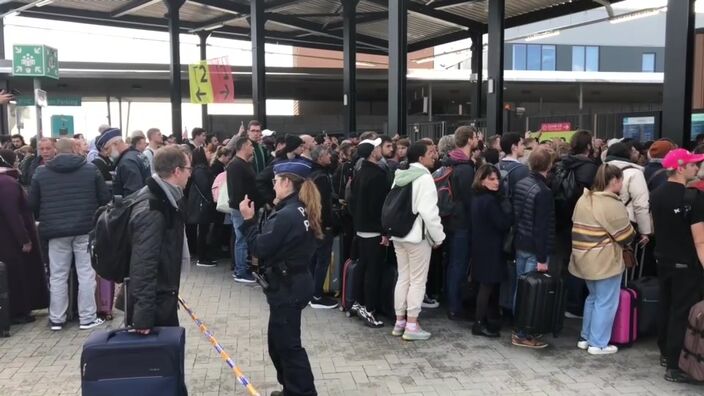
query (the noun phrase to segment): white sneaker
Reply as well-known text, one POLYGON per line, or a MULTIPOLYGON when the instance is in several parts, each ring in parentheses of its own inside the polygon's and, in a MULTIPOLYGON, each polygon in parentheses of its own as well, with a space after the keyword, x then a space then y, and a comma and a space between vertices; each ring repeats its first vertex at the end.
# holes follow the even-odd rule
POLYGON ((584 338, 580 338, 577 343, 577 347, 582 350, 587 350, 589 347, 588 341, 583 339, 584 338))
POLYGON ((601 355, 617 353, 619 348, 613 345, 607 345, 606 347, 602 348, 590 346, 587 350, 589 354, 596 355, 601 355))
POLYGON ((431 298, 426 294, 423 301, 421 305, 422 308, 431 309, 438 308, 440 304, 439 303, 438 301, 432 298, 431 298))
POLYGON ((78 327, 82 330, 86 330, 91 329, 98 326, 102 325, 104 322, 105 321, 99 318, 96 318, 96 320, 90 323, 86 324, 82 324, 78 327))

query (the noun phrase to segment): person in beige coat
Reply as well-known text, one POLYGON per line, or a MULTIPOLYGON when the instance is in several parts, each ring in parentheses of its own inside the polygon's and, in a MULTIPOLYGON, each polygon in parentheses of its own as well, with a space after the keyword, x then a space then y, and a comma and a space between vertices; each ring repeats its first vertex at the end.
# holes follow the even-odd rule
POLYGON ((623 171, 617 166, 604 164, 598 170, 591 190, 586 190, 577 202, 573 216, 572 241, 572 253, 568 271, 573 275, 585 280, 590 293, 585 302, 581 336, 577 344, 578 348, 585 349, 592 355, 608 354, 618 352, 618 347, 608 344, 619 301, 619 293, 621 280, 624 269, 623 248, 632 242, 635 236, 635 231, 631 223, 625 206, 619 198, 619 193, 623 185, 623 171))

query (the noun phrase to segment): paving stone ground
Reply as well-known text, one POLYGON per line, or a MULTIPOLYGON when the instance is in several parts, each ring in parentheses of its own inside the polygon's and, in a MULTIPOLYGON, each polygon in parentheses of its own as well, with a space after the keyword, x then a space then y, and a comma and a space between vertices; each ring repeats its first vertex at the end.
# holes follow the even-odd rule
MULTIPOLYGON (((422 325, 434 334, 427 342, 405 342, 390 335, 390 326, 371 330, 356 319, 349 319, 337 310, 315 310, 308 308, 303 312, 302 331, 303 343, 309 354, 319 395, 623 395, 704 395, 704 387, 667 383, 663 378, 663 370, 658 364, 659 355, 654 340, 648 338, 612 356, 591 356, 574 346, 580 321, 567 320, 565 334, 558 338, 546 337, 553 344, 543 351, 527 350, 511 346, 508 331, 496 341, 470 335, 469 324, 457 324, 446 319, 442 310, 426 310, 421 317, 422 325)), ((181 294, 196 313, 207 325, 260 392, 265 395, 279 388, 273 366, 269 360, 266 344, 268 309, 260 287, 233 283, 225 264, 215 268, 193 268, 184 278, 181 294)), ((0 340, 0 395, 80 395, 79 363, 82 344, 90 332, 79 331, 75 322, 59 333, 48 330, 46 311, 37 311, 37 323, 12 327, 12 337, 0 340)), ((236 383, 233 375, 185 312, 180 310, 181 324, 187 329, 186 375, 190 395, 246 395, 244 388, 236 383)), ((105 327, 119 327, 121 314, 105 327)))

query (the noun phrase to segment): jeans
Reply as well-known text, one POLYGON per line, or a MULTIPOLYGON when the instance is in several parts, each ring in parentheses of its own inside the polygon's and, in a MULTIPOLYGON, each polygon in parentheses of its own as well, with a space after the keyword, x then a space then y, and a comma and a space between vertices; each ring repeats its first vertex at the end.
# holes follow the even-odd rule
POLYGON ((462 285, 467 282, 470 258, 470 253, 471 241, 470 230, 455 230, 449 239, 449 243, 447 275, 447 281, 446 281, 448 305, 449 312, 456 314, 462 312, 462 300, 461 295, 462 285))
POLYGON ((314 280, 314 297, 322 297, 323 293, 323 288, 325 280, 330 263, 334 237, 331 232, 326 231, 322 240, 317 240, 317 248, 311 262, 311 270, 314 280))
POLYGON ((88 252, 88 234, 79 236, 56 238, 49 240, 50 284, 50 297, 49 320, 54 323, 65 323, 69 301, 68 279, 71 268, 72 259, 75 259, 76 270, 79 286, 77 301, 78 305, 80 324, 89 324, 96 320, 96 302, 95 298, 96 274, 92 268, 90 256, 88 252))
MULTIPOLYGON (((538 262, 537 258, 534 254, 520 250, 516 250, 516 279, 519 279, 521 275, 531 272, 536 270, 538 262)), ((517 286, 518 281, 517 280, 514 286, 515 288, 513 292, 514 298, 514 316, 515 313, 517 286)))
POLYGON ((619 298, 620 286, 622 275, 620 274, 612 277, 600 280, 586 280, 586 285, 589 290, 589 294, 585 301, 583 321, 581 333, 581 337, 588 341, 589 346, 603 348, 607 346, 611 337, 612 329, 614 320, 619 303, 619 298))
POLYGON ((245 235, 240 230, 240 226, 245 222, 239 210, 232 209, 231 217, 233 228, 235 232, 234 253, 233 257, 235 270, 233 274, 237 277, 247 277, 251 275, 247 265, 248 248, 245 235))

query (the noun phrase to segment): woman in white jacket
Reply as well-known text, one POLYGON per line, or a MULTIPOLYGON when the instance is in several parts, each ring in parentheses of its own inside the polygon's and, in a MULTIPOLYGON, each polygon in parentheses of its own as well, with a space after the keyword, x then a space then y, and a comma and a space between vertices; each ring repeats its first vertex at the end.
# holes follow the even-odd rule
POLYGON ((630 221, 636 224, 638 233, 641 235, 641 243, 647 243, 649 235, 653 233, 652 219, 649 210, 649 192, 643 171, 643 167, 636 164, 631 160, 634 149, 630 144, 619 142, 609 147, 606 159, 606 163, 616 166, 622 170, 623 174, 623 185, 619 197, 626 207, 628 211, 630 221))
POLYGON ((409 147, 407 154, 409 169, 396 171, 393 188, 411 185, 412 191, 412 212, 418 215, 409 234, 404 237, 392 237, 398 264, 398 278, 395 289, 394 304, 396 319, 392 335, 401 336, 406 340, 427 340, 432 334, 420 328, 417 321, 424 296, 432 248, 439 246, 445 238, 437 204, 437 190, 428 168, 433 166, 436 154, 435 146, 425 141, 419 141, 409 147))

